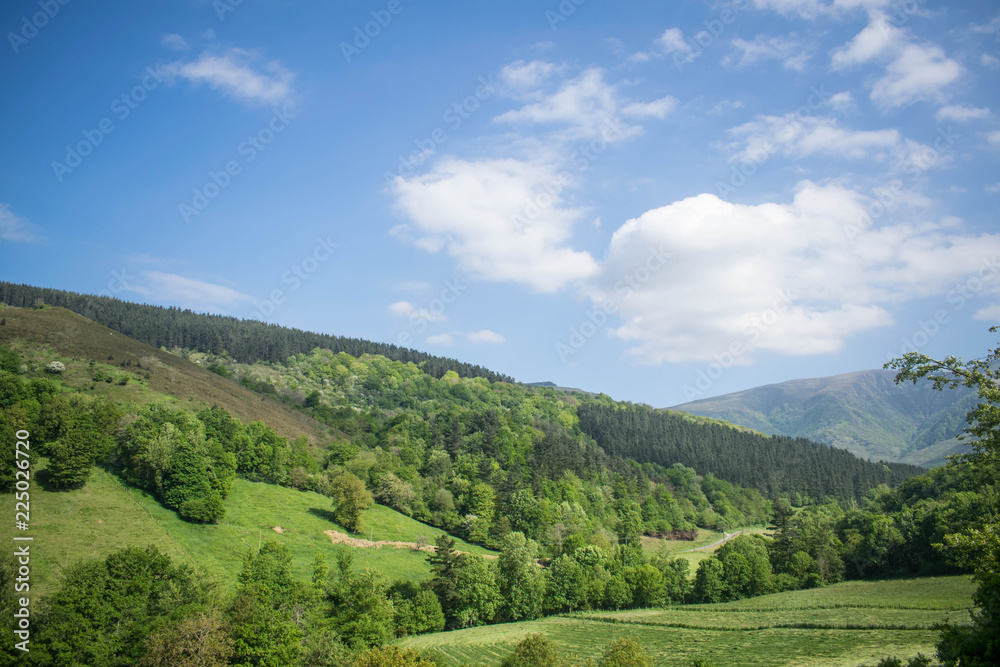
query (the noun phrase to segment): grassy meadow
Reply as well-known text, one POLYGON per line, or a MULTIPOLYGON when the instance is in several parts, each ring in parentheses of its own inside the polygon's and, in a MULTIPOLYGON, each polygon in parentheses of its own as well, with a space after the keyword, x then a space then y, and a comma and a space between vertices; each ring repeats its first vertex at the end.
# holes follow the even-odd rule
POLYGON ((436 650, 453 665, 497 665, 527 633, 542 632, 559 645, 565 656, 575 663, 599 658, 604 647, 618 637, 631 636, 643 645, 657 666, 690 666, 695 659, 708 660, 720 666, 744 666, 813 665, 855 667, 863 663, 873 664, 886 655, 909 657, 921 652, 931 657, 938 634, 931 626, 946 619, 959 622, 967 619, 973 586, 966 576, 915 579, 844 583, 818 589, 787 592, 729 603, 631 611, 576 613, 529 622, 482 627, 408 638, 401 643, 414 648, 436 650))
MULTIPOLYGON (((218 525, 188 524, 145 492, 127 486, 115 476, 97 467, 83 489, 65 492, 46 491, 39 482, 33 483, 31 493, 32 589, 39 597, 54 590, 65 567, 85 558, 102 557, 125 545, 153 545, 176 561, 199 567, 229 588, 242 566, 242 555, 266 539, 285 543, 292 553, 294 573, 305 582, 311 577, 313 559, 317 553, 324 553, 331 568, 336 567, 335 550, 349 547, 334 545, 324 531, 350 532, 332 520, 329 499, 319 494, 237 479, 226 503, 226 518, 218 525)), ((423 579, 429 575, 425 553, 409 549, 386 548, 353 548, 355 568, 376 567, 392 579, 423 579)), ((430 544, 441 531, 380 505, 375 505, 364 513, 366 539, 415 542, 422 538, 430 544)), ((493 553, 483 548, 457 540, 458 550, 481 554, 493 553)), ((13 507, 13 495, 3 494, 3 504, 13 507)), ((34 472, 44 469, 44 458, 34 472)))

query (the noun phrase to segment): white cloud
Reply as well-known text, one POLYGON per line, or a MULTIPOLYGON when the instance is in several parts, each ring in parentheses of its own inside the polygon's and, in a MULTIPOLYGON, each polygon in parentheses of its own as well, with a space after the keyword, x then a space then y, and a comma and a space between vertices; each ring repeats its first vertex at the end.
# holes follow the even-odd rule
POLYGON ((234 306, 254 301, 253 297, 226 286, 207 282, 171 273, 156 271, 143 271, 139 274, 143 279, 142 283, 128 284, 125 289, 136 292, 153 300, 177 303, 193 309, 234 306))
POLYGON ((481 343, 500 344, 505 342, 505 338, 501 335, 488 329, 484 329, 476 332, 469 332, 466 336, 468 342, 477 343, 481 343))
POLYGON ((989 143, 996 145, 1000 145, 1000 131, 994 131, 987 134, 986 137, 989 143))
POLYGON ((411 320, 421 320, 429 322, 434 321, 443 321, 447 318, 441 313, 435 313, 423 308, 418 308, 409 302, 405 301, 400 301, 389 305, 390 312, 398 316, 407 318, 411 320))
POLYGON ((255 70, 252 64, 257 58, 251 52, 241 49, 231 49, 221 56, 205 52, 196 60, 187 63, 179 62, 166 66, 165 70, 170 74, 184 78, 193 83, 206 83, 227 95, 242 102, 253 105, 271 105, 289 101, 292 96, 292 81, 295 76, 275 60, 263 64, 263 71, 255 70))
POLYGON ((736 140, 727 147, 733 151, 732 159, 745 162, 762 162, 776 152, 788 157, 799 158, 819 154, 851 159, 882 159, 897 153, 901 143, 901 136, 897 130, 855 131, 843 128, 834 119, 815 117, 800 118, 791 116, 759 116, 754 120, 729 130, 729 134, 736 140))
MULTIPOLYGON (((784 68, 799 71, 803 70, 810 55, 803 49, 802 41, 793 35, 788 37, 759 35, 752 42, 737 38, 731 41, 731 46, 741 54, 735 66, 744 67, 768 60, 776 60, 781 61, 784 68)), ((723 60, 723 64, 733 64, 731 56, 723 60)))
POLYGON ((869 24, 849 42, 845 45, 835 50, 832 55, 831 64, 834 70, 842 70, 852 66, 862 64, 886 54, 897 51, 907 39, 906 32, 892 25, 887 16, 881 13, 874 13, 869 24))
POLYGON ((714 115, 720 115, 729 111, 737 109, 744 108, 745 104, 739 100, 722 100, 714 105, 708 112, 714 115))
POLYGON ((504 88, 513 93, 520 94, 535 90, 546 82, 560 69, 554 63, 538 60, 534 60, 530 62, 518 61, 507 65, 501 69, 500 78, 504 88))
POLYGON ((885 74, 873 83, 870 97, 876 104, 884 109, 901 107, 917 101, 944 101, 946 88, 962 76, 963 68, 958 62, 947 57, 943 49, 932 43, 916 44, 907 30, 896 27, 885 12, 874 10, 869 13, 869 24, 846 44, 834 50, 831 57, 831 67, 835 70, 843 70, 875 60, 888 61, 885 74))
MULTIPOLYGON (((603 69, 591 68, 586 70, 578 77, 561 82, 559 89, 550 94, 542 94, 536 90, 529 91, 523 96, 530 100, 538 99, 516 110, 512 110, 498 116, 495 120, 514 125, 540 125, 554 127, 561 138, 568 140, 586 139, 600 136, 608 126, 616 121, 622 104, 616 86, 605 81, 603 69)), ((640 127, 626 127, 611 137, 615 140, 626 138, 638 134, 640 127)))
POLYGON ((980 58, 980 64, 984 66, 992 69, 996 69, 1000 64, 1000 60, 993 56, 989 54, 983 53, 980 58))
POLYGON ((660 99, 644 103, 639 102, 635 103, 631 103, 623 107, 621 111, 624 116, 635 118, 643 118, 650 117, 659 119, 663 119, 670 113, 676 109, 679 104, 678 100, 671 96, 666 96, 660 99))
POLYGON ((959 105, 944 106, 936 112, 935 117, 938 121, 945 121, 949 120, 957 122, 966 122, 970 120, 982 119, 990 116, 990 110, 987 108, 979 108, 967 107, 959 105))
POLYGON ((805 19, 815 19, 823 16, 836 15, 842 12, 858 9, 873 10, 890 4, 893 0, 832 0, 828 3, 821 0, 753 0, 754 6, 758 9, 769 9, 787 16, 795 15, 805 19))
POLYGON ((427 336, 426 341, 428 344, 449 345, 454 344, 454 339, 452 335, 445 333, 442 334, 427 336))
POLYGON ((991 304, 991 305, 980 308, 972 316, 975 320, 992 322, 1000 324, 1000 304, 991 304))
POLYGON ((469 161, 447 158, 439 161, 430 173, 409 178, 398 177, 391 188, 398 207, 412 223, 403 226, 416 246, 432 252, 444 250, 457 261, 459 269, 485 280, 521 283, 541 292, 552 292, 596 273, 599 265, 589 253, 577 251, 568 246, 573 227, 585 211, 569 207, 561 193, 572 184, 553 166, 544 162, 512 159, 469 161))
POLYGON ((852 94, 848 90, 832 95, 827 101, 830 107, 839 113, 845 113, 855 107, 855 102, 852 94))
POLYGON ((180 34, 167 34, 161 38, 161 44, 169 48, 180 51, 187 50, 189 47, 185 39, 180 34))
POLYGON ((0 202, 0 242, 30 243, 42 240, 36 233, 34 225, 24 218, 14 213, 10 206, 0 202))
POLYGON ((641 118, 663 118, 678 106, 678 101, 670 95, 648 102, 625 99, 620 93, 617 84, 609 83, 605 78, 605 71, 595 67, 587 69, 574 78, 564 78, 553 82, 553 74, 562 70, 549 63, 535 61, 527 64, 519 62, 504 68, 501 74, 505 81, 513 82, 506 90, 525 104, 519 108, 510 110, 493 118, 497 122, 522 127, 539 127, 548 132, 547 139, 559 142, 567 142, 602 137, 607 143, 614 143, 637 136, 642 130, 641 126, 624 124, 620 117, 641 118))
POLYGON ((984 186, 985 192, 990 193, 995 193, 1000 192, 1000 182, 984 186))
POLYGON ((970 23, 969 27, 973 32, 983 34, 989 34, 1000 33, 1000 16, 997 16, 987 23, 981 24, 970 23))
POLYGON ((667 29, 658 39, 657 43, 665 55, 675 55, 684 63, 690 63, 698 56, 694 49, 685 39, 682 31, 677 27, 667 29))
POLYGON ((962 75, 962 68, 959 63, 946 57, 944 51, 939 46, 910 44, 905 46, 899 56, 888 65, 885 76, 874 83, 871 93, 871 99, 879 106, 885 108, 894 108, 904 106, 916 101, 943 101, 945 88, 956 81, 962 75))
POLYGON ((731 362, 751 363, 759 351, 793 355, 810 355, 835 352, 854 334, 893 323, 892 309, 912 299, 943 294, 959 279, 978 269, 976 258, 1000 255, 1000 234, 964 235, 955 220, 925 221, 904 210, 896 221, 891 213, 869 225, 863 223, 874 200, 839 184, 818 185, 805 180, 790 204, 768 203, 755 206, 728 203, 709 193, 696 196, 650 211, 625 223, 613 236, 600 278, 589 282, 588 296, 596 303, 616 302, 622 322, 612 334, 631 343, 630 353, 643 363, 685 362, 716 359, 741 345, 731 362), (670 260, 623 297, 620 276, 636 276, 649 257, 651 247, 670 254, 670 260))

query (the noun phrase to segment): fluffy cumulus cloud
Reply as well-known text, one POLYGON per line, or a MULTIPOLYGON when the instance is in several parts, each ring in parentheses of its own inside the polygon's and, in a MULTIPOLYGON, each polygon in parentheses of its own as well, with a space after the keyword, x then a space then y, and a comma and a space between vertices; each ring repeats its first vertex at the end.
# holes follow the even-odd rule
POLYGON ((730 364, 750 363, 760 350, 799 356, 835 352, 853 334, 893 323, 892 309, 907 300, 942 294, 974 268, 970 258, 1000 257, 1000 234, 964 235, 957 220, 923 221, 911 210, 906 223, 878 217, 879 205, 872 199, 839 183, 821 185, 804 180, 790 204, 734 205, 707 193, 649 211, 625 223, 613 236, 600 278, 590 281, 588 294, 596 304, 612 304, 622 323, 610 332, 631 344, 630 351, 638 361, 651 364, 728 358, 730 364), (667 259, 654 271, 643 271, 653 250, 667 259))
POLYGON ((877 13, 872 16, 868 25, 846 44, 836 49, 833 53, 831 59, 831 65, 836 70, 843 70, 853 66, 859 65, 897 50, 903 41, 907 39, 905 32, 892 24, 887 15, 877 13))
POLYGON ((895 25, 889 15, 882 11, 872 10, 866 27, 847 43, 833 51, 831 58, 832 69, 841 71, 873 61, 886 62, 884 74, 872 82, 870 97, 875 104, 884 109, 892 109, 905 106, 918 101, 944 102, 948 89, 963 75, 963 68, 956 60, 949 58, 940 46, 930 43, 917 43, 908 31, 895 25))
POLYGON ((947 58, 943 49, 934 45, 909 44, 903 48, 901 53, 887 67, 885 76, 876 81, 872 88, 871 99, 879 106, 885 108, 901 107, 917 101, 942 101, 946 98, 945 89, 960 78, 963 69, 957 61, 947 58))
POLYGON ((168 74, 185 79, 196 84, 204 83, 241 102, 252 105, 272 105, 290 101, 292 94, 293 74, 277 61, 264 62, 258 67, 256 54, 243 49, 232 49, 220 55, 205 52, 193 61, 172 63, 164 68, 168 74))
POLYGON ((572 248, 573 228, 588 212, 567 199, 588 162, 613 145, 642 133, 642 122, 664 119, 678 107, 678 100, 668 95, 650 100, 632 98, 621 93, 619 83, 608 82, 605 71, 597 67, 569 74, 566 66, 539 60, 513 62, 500 71, 504 92, 514 108, 493 118, 496 123, 513 129, 502 138, 516 146, 530 146, 530 156, 471 160, 442 156, 423 174, 393 179, 388 187, 406 221, 392 231, 399 238, 429 252, 447 252, 464 272, 483 280, 520 283, 540 292, 553 292, 597 274, 599 264, 589 253, 572 248), (586 152, 578 146, 588 140, 586 152))
POLYGON ((485 280, 521 283, 541 292, 552 292, 596 273, 599 265, 590 254, 572 249, 569 243, 573 228, 585 211, 567 204, 562 196, 568 177, 552 165, 538 161, 510 159, 471 161, 449 158, 438 161, 429 173, 409 178, 397 178, 391 187, 398 206, 410 222, 397 228, 394 233, 427 251, 443 251, 453 258, 462 270, 485 280))

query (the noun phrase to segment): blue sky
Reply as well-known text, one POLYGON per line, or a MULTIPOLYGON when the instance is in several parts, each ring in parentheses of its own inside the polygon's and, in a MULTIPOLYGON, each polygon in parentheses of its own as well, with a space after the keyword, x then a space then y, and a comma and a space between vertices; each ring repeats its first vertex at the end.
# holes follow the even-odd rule
POLYGON ((996 338, 986 330, 1000 319, 1000 10, 991 2, 852 0, 737 0, 733 2, 422 2, 418 0, 336 3, 265 0, 154 0, 131 3, 38 0, 5 2, 0 12, 0 151, 0 278, 13 281, 259 319, 300 328, 392 342, 487 366, 526 381, 548 380, 661 406, 783 380, 873 368, 905 350, 979 357, 996 338))

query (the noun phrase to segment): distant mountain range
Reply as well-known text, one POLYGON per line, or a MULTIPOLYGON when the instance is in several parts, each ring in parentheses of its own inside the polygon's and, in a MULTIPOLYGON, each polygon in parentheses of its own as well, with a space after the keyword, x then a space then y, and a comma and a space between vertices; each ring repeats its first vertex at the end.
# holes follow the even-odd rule
POLYGON ((895 372, 886 370, 868 370, 821 378, 792 380, 674 406, 672 409, 731 422, 769 434, 803 437, 848 450, 859 456, 875 460, 895 461, 931 467, 944 463, 946 455, 967 451, 969 447, 953 437, 963 429, 966 414, 976 402, 976 394, 970 389, 935 391, 926 383, 895 385, 895 372))
POLYGON ((590 395, 598 395, 592 392, 573 387, 568 387, 560 386, 551 381, 543 381, 541 382, 536 382, 526 383, 526 386, 530 386, 540 388, 550 388, 557 391, 562 391, 570 393, 578 392, 590 395))

